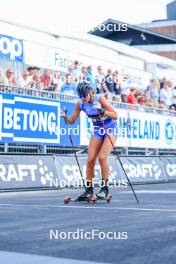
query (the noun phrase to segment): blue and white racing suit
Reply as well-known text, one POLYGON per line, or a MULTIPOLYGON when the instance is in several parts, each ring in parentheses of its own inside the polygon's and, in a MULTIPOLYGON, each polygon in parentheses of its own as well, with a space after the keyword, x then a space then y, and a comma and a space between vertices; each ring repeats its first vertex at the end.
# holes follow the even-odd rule
POLYGON ((92 119, 93 125, 92 137, 93 136, 97 138, 97 139, 104 140, 104 138, 108 135, 106 134, 118 136, 117 135, 117 121, 110 118, 104 115, 100 118, 103 120, 104 124, 106 127, 106 129, 105 129, 101 120, 100 121, 99 113, 97 109, 101 109, 102 107, 102 106, 99 101, 101 95, 95 95, 91 103, 84 104, 80 98, 80 109, 85 112, 88 117, 92 119))

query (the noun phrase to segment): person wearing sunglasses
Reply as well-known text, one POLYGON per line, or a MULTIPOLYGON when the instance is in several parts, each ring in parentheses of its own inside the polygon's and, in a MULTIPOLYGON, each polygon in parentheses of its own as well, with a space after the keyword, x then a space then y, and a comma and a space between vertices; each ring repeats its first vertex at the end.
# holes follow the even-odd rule
POLYGON ((67 123, 71 124, 75 123, 81 111, 84 111, 88 117, 92 119, 93 125, 93 129, 88 148, 88 157, 86 167, 86 176, 87 178, 86 191, 82 194, 78 196, 78 200, 86 200, 87 196, 93 193, 93 187, 94 169, 97 158, 98 158, 101 169, 102 181, 100 190, 97 194, 97 198, 104 199, 108 196, 108 187, 109 171, 109 167, 107 162, 107 158, 113 148, 111 143, 107 135, 107 129, 114 145, 117 138, 117 118, 118 116, 116 111, 110 103, 106 100, 104 96, 96 94, 90 83, 84 81, 79 83, 77 87, 77 91, 79 98, 74 111, 71 116, 65 116, 67 123), (106 126, 106 129, 103 127, 106 126))

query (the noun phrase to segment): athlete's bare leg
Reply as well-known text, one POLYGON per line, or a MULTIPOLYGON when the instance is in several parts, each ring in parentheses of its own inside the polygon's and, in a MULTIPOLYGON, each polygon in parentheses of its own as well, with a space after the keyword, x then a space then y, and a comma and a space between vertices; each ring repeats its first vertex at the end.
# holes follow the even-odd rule
MULTIPOLYGON (((99 162, 101 167, 102 180, 106 181, 104 182, 108 181, 109 177, 109 167, 107 161, 108 156, 111 152, 113 148, 113 147, 108 136, 104 139, 104 140, 99 152, 98 157, 99 162)), ((117 137, 112 135, 110 136, 113 144, 115 145, 117 138, 117 137)))
POLYGON ((88 155, 86 171, 87 181, 91 183, 90 184, 92 183, 94 176, 94 169, 97 157, 101 147, 103 143, 103 141, 92 136, 89 143, 88 151, 88 155))

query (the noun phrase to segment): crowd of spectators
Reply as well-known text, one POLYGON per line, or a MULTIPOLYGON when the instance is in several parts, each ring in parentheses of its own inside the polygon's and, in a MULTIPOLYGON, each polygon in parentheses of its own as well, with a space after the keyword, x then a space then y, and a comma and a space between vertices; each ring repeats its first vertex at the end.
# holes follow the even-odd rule
POLYGON ((76 89, 78 82, 85 80, 90 82, 97 94, 103 94, 108 100, 116 102, 125 103, 136 105, 140 105, 153 108, 157 108, 168 109, 176 111, 176 86, 173 85, 171 81, 166 79, 165 77, 161 80, 156 78, 151 80, 147 87, 139 87, 131 82, 129 74, 125 74, 120 77, 118 71, 110 68, 105 72, 101 65, 94 69, 91 65, 83 67, 77 59, 73 64, 68 67, 66 74, 59 71, 55 72, 51 72, 48 68, 42 71, 39 67, 28 67, 19 78, 15 77, 12 69, 7 69, 4 75, 0 68, 0 84, 9 85, 15 85, 21 87, 36 89, 61 93, 67 95, 77 95, 76 89))

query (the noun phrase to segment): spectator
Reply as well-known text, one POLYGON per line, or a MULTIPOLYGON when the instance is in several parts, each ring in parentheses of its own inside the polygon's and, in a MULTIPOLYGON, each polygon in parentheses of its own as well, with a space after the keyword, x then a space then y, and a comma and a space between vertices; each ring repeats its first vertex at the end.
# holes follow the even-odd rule
POLYGON ((45 68, 44 73, 41 77, 41 81, 43 82, 44 86, 44 88, 51 89, 51 85, 52 87, 51 83, 52 79, 51 81, 51 74, 50 70, 46 69, 45 68))
POLYGON ((123 103, 126 103, 127 102, 127 98, 129 93, 129 84, 130 80, 128 75, 126 74, 125 74, 122 80, 121 85, 121 98, 123 103))
POLYGON ((95 84, 96 92, 97 94, 101 94, 103 92, 103 88, 102 85, 104 82, 105 78, 105 74, 103 70, 102 66, 98 66, 97 69, 97 74, 95 76, 95 84))
POLYGON ((32 83, 31 84, 31 88, 36 89, 38 89, 43 90, 44 86, 44 83, 42 82, 40 74, 35 74, 33 77, 32 83))
POLYGON ((81 81, 85 81, 86 77, 87 67, 85 66, 83 66, 81 70, 80 82, 81 81))
POLYGON ((172 81, 168 80, 167 83, 167 84, 169 88, 169 90, 172 90, 173 86, 173 85, 172 81))
POLYGON ((172 92, 168 85, 168 83, 166 83, 160 91, 160 102, 163 102, 167 107, 168 109, 172 103, 171 99, 172 97, 172 92))
POLYGON ((147 101, 149 102, 146 102, 145 106, 149 108, 153 108, 154 107, 154 103, 151 101, 147 101))
POLYGON ((113 71, 110 67, 107 71, 107 75, 105 77, 105 82, 103 84, 103 89, 106 95, 106 97, 108 100, 112 100, 112 98, 114 94, 114 84, 113 75, 113 71))
POLYGON ((59 92, 63 93, 67 95, 77 95, 76 88, 75 82, 74 84, 73 82, 73 78, 70 74, 66 74, 66 80, 62 87, 61 86, 61 91, 59 92))
POLYGON ((39 71, 40 73, 40 68, 36 66, 34 66, 33 69, 33 75, 40 74, 39 71))
POLYGON ((74 63, 74 67, 71 73, 73 77, 75 82, 79 82, 79 81, 81 74, 80 64, 78 60, 75 60, 74 63))
POLYGON ((145 106, 148 100, 146 100, 146 94, 143 92, 138 92, 137 94, 137 98, 138 104, 139 104, 143 106, 145 106))
POLYGON ((121 85, 119 80, 118 71, 115 71, 113 74, 114 87, 115 97, 114 95, 114 100, 117 102, 121 102, 121 85))
POLYGON ((137 98, 136 97, 137 92, 136 88, 132 87, 130 90, 130 92, 128 96, 127 97, 127 103, 130 104, 137 104, 138 102, 137 98))
POLYGON ((85 77, 87 82, 89 82, 93 88, 95 88, 95 84, 92 72, 93 68, 92 70, 92 66, 88 66, 87 68, 86 77, 85 77))
POLYGON ((67 72, 71 75, 72 75, 73 69, 74 69, 72 65, 68 66, 67 72))
POLYGON ((29 73, 29 81, 31 81, 32 83, 34 72, 34 67, 31 67, 31 66, 27 68, 27 70, 29 73))
POLYGON ((166 77, 163 77, 160 83, 160 88, 161 90, 166 83, 167 85, 167 81, 166 77))
POLYGON ((16 81, 14 77, 14 73, 12 69, 8 69, 6 72, 5 81, 4 79, 4 84, 9 85, 16 85, 16 81))
POLYGON ((172 89, 172 96, 171 99, 172 105, 176 110, 176 87, 175 85, 172 89))
POLYGON ((158 105, 159 108, 162 109, 167 109, 167 107, 165 103, 163 102, 165 101, 160 101, 158 105))
POLYGON ((149 100, 155 103, 158 103, 159 99, 160 89, 160 84, 158 79, 152 79, 150 82, 150 84, 147 89, 148 94, 149 98, 149 100))
POLYGON ((29 77, 29 72, 28 71, 24 71, 22 75, 22 77, 20 77, 17 83, 18 86, 23 87, 31 87, 31 83, 29 77))
POLYGON ((4 84, 5 80, 4 79, 4 75, 2 69, 0 67, 0 84, 4 84))
POLYGON ((174 111, 176 111, 176 104, 175 106, 174 104, 170 106, 169 109, 169 110, 174 111))
POLYGON ((143 92, 144 101, 146 102, 150 100, 149 97, 148 92, 146 91, 143 92))
POLYGON ((62 82, 62 78, 61 80, 62 75, 60 71, 57 71, 54 76, 53 74, 51 77, 51 84, 53 87, 53 91, 56 92, 60 92, 60 89, 63 83, 62 82))

